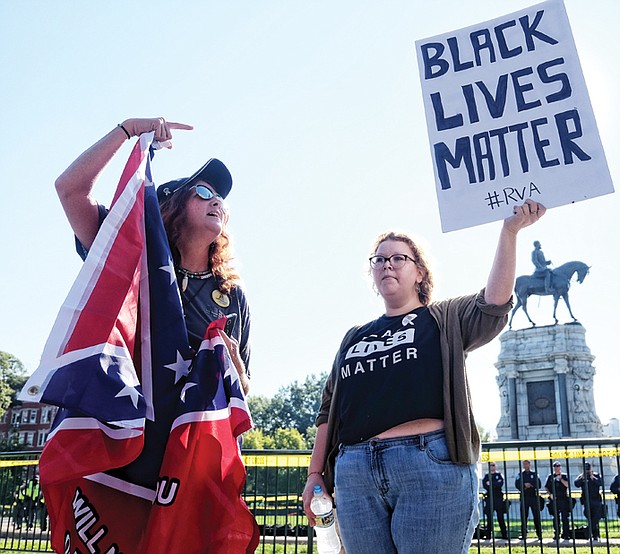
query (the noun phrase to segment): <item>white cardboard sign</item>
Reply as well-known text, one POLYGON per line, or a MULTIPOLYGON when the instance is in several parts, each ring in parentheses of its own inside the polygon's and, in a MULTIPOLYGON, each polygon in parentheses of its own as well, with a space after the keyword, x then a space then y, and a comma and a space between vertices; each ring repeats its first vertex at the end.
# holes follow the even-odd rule
POLYGON ((417 41, 416 48, 443 232, 460 229, 506 218, 512 213, 513 206, 531 198, 550 208, 614 192, 612 183, 564 5, 562 0, 549 0, 523 10, 470 27, 417 41))

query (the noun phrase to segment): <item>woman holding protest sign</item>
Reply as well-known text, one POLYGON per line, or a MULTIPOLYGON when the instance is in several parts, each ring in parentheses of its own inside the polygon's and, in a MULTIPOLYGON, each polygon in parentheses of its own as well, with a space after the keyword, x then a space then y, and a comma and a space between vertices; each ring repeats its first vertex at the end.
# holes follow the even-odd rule
MULTIPOLYGON (((238 275, 232 264, 232 254, 226 226, 229 218, 229 210, 224 200, 232 188, 232 177, 225 165, 213 157, 190 177, 174 180, 157 187, 157 194, 177 276, 191 346, 197 351, 209 323, 224 316, 230 316, 229 333, 222 333, 245 392, 249 389, 249 346, 250 312, 238 275)), ((191 130, 193 126, 180 123, 168 122, 163 118, 134 118, 125 120, 78 157, 57 179, 56 188, 67 217, 75 234, 78 253, 85 258, 108 211, 93 198, 92 191, 101 173, 127 139, 154 131, 154 140, 171 149, 172 130, 191 130)))
POLYGON ((547 210, 541 205, 529 199, 522 206, 515 206, 513 215, 504 220, 494 260, 485 288, 477 294, 431 303, 433 280, 426 258, 418 245, 408 235, 390 232, 378 237, 371 252, 370 271, 374 284, 385 305, 385 314, 373 321, 351 329, 344 338, 327 381, 316 422, 318 427, 304 494, 304 508, 312 526, 316 521, 309 504, 315 484, 335 495, 342 539, 347 553, 407 552, 444 553, 467 552, 478 518, 478 481, 475 464, 479 457, 480 441, 472 411, 465 368, 466 353, 492 340, 506 324, 515 276, 517 233, 538 220, 547 210))

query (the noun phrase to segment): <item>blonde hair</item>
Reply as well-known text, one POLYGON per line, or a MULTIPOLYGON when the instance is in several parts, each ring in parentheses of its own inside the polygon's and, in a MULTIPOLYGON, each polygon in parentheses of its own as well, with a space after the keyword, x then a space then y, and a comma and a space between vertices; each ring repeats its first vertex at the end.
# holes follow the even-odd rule
MULTIPOLYGON (((187 202, 192 195, 192 187, 183 187, 159 205, 174 264, 179 266, 181 259, 178 243, 186 221, 187 213, 185 209, 187 202)), ((209 269, 213 274, 217 281, 220 292, 228 294, 236 286, 240 283, 240 277, 232 263, 233 258, 231 238, 224 227, 221 233, 211 244, 209 248, 209 269)))
POLYGON ((428 261, 422 248, 410 237, 404 233, 389 231, 378 236, 375 241, 371 251, 371 256, 375 255, 380 245, 387 240, 403 242, 411 249, 416 266, 423 272, 423 279, 418 285, 418 295, 420 302, 424 305, 428 305, 430 302, 433 288, 434 287, 432 273, 428 265, 428 261))

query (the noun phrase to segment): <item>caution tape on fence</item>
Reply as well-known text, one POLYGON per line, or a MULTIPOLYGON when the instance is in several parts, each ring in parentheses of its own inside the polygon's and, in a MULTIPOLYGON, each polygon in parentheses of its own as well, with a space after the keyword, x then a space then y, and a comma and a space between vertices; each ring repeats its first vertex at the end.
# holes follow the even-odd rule
MULTIPOLYGON (((310 460, 310 455, 282 455, 242 455, 242 459, 246 467, 279 467, 283 468, 300 467, 304 468, 309 466, 310 460)), ((0 468, 9 467, 28 466, 37 465, 39 460, 0 460, 0 468)))
POLYGON ((27 466, 31 466, 38 465, 38 460, 0 460, 0 468, 11 467, 27 466))
POLYGON ((304 468, 309 466, 311 456, 308 454, 303 454, 299 455, 291 454, 261 455, 256 455, 242 455, 243 461, 246 467, 280 467, 284 468, 291 467, 302 467, 304 468))
MULTIPOLYGON (((534 449, 483 451, 481 457, 481 463, 496 462, 503 462, 527 460, 535 460, 539 461, 557 459, 592 459, 604 457, 613 457, 620 456, 620 447, 559 448, 546 448, 542 447, 534 449)), ((272 455, 242 454, 242 458, 246 467, 301 468, 309 467, 311 457, 310 454, 276 454, 272 455)), ((37 465, 39 460, 0 460, 0 468, 37 465)))
MULTIPOLYGON (((309 465, 311 456, 308 454, 294 455, 296 454, 278 454, 276 455, 242 455, 243 461, 246 467, 280 467, 284 468, 291 467, 308 467, 309 465)), ((0 460, 0 468, 7 467, 26 466, 37 465, 39 460, 0 460)))
MULTIPOLYGON (((620 456, 620 447, 590 447, 588 448, 545 448, 487 451, 482 452, 481 463, 494 462, 532 460, 575 459, 590 459, 620 456)), ((278 455, 242 455, 243 461, 247 467, 309 467, 311 455, 278 455)))
POLYGON ((606 457, 615 457, 620 455, 620 448, 616 447, 563 448, 542 448, 530 449, 483 451, 481 457, 481 463, 494 462, 502 462, 526 460, 535 460, 540 461, 556 459, 592 459, 606 457))

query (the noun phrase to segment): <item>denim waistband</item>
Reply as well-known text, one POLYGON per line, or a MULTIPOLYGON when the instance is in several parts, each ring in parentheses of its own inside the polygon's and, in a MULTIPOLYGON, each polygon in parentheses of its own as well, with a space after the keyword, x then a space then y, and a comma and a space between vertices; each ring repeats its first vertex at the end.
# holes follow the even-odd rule
POLYGON ((349 445, 341 444, 339 449, 365 449, 369 447, 373 449, 387 448, 393 446, 423 446, 432 441, 445 439, 445 429, 440 429, 431 432, 414 435, 388 438, 371 438, 366 441, 349 445))

